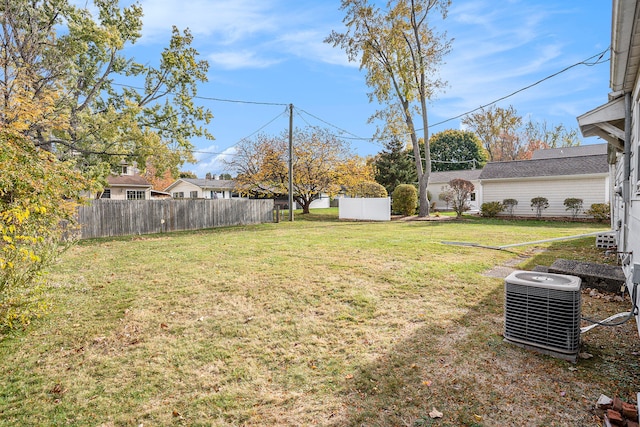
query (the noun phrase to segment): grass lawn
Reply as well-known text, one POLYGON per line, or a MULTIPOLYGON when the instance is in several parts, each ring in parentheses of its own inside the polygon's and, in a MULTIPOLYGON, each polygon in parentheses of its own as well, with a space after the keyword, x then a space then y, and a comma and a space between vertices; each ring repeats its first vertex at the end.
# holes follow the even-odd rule
MULTIPOLYGON (((603 261, 591 238, 514 248, 511 252, 441 244, 445 241, 465 241, 494 246, 602 231, 601 224, 467 219, 460 221, 395 221, 388 223, 340 222, 334 209, 287 222, 193 232, 83 242, 69 250, 49 275, 52 312, 22 332, 0 340, 0 425, 147 426, 167 425, 210 426, 429 426, 599 426, 593 407, 600 393, 632 400, 638 390, 640 341, 634 321, 615 328, 597 328, 583 337, 584 350, 594 356, 575 365, 503 343, 503 280, 482 275, 487 270, 515 259, 528 268, 560 257, 603 261), (428 416, 434 408, 444 414, 439 420, 428 416)), ((608 302, 583 296, 583 314, 602 318, 630 308, 630 303, 608 302)))

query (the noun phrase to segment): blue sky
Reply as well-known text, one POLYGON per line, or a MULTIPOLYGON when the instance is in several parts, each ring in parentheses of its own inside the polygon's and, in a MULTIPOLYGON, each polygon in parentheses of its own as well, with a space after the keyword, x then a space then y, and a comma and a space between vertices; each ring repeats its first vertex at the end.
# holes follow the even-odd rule
MULTIPOLYGON (((195 38, 194 46, 210 64, 209 81, 200 87, 199 96, 210 98, 295 105, 294 126, 304 127, 308 124, 327 127, 339 135, 369 138, 375 133, 375 125, 366 122, 379 106, 369 103, 363 73, 355 62, 350 64, 342 51, 322 42, 332 30, 342 31, 342 14, 339 0, 142 0, 144 15, 143 39, 127 50, 139 62, 154 62, 168 42, 172 25, 191 30, 195 38)), ((453 38, 452 50, 440 70, 440 75, 449 85, 431 102, 429 121, 433 124, 446 120, 498 99, 607 49, 610 41, 611 2, 600 0, 573 1, 495 0, 454 0, 446 20, 436 26, 453 38)), ((503 107, 513 105, 521 116, 537 121, 577 128, 576 116, 594 108, 608 100, 609 62, 593 66, 580 65, 497 104, 503 107)), ((221 158, 233 154, 235 144, 258 131, 277 135, 288 127, 288 116, 283 105, 263 105, 198 99, 199 104, 209 107, 215 116, 209 128, 216 141, 195 140, 198 164, 185 164, 182 170, 190 170, 202 178, 208 171, 217 174, 226 171, 221 158)), ((379 142, 349 139, 352 150, 360 156, 374 155, 383 149, 379 142)), ((430 128, 432 133, 460 126, 460 118, 430 128)), ((591 137, 582 144, 602 142, 591 137)))

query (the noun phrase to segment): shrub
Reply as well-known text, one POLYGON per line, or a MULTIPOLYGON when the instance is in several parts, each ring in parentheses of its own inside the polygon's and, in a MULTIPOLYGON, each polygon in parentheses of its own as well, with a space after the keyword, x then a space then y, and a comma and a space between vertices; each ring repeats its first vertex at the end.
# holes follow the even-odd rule
POLYGON ((543 197, 536 197, 531 199, 531 206, 533 210, 535 210, 537 219, 541 219, 542 211, 548 208, 549 207, 549 203, 547 198, 543 197))
POLYGON ((355 194, 355 197, 372 198, 384 198, 388 196, 388 194, 384 186, 374 181, 364 181, 354 186, 351 193, 355 194))
POLYGON ((439 200, 444 201, 446 206, 446 209, 449 209, 451 203, 453 199, 453 194, 451 190, 448 186, 442 186, 441 189, 442 192, 439 195, 439 200))
POLYGON ((505 209, 502 203, 498 201, 493 201, 491 202, 486 202, 481 205, 481 215, 484 217, 495 217, 505 209))
POLYGON ((518 201, 516 199, 508 198, 509 199, 504 199, 502 202, 503 208, 512 218, 514 215, 514 210, 517 205, 518 205, 518 201))
POLYGON ((575 219, 582 209, 583 203, 583 199, 575 198, 568 198, 564 200, 565 211, 566 210, 571 211, 572 217, 572 219, 575 219))
POLYGON ((413 215, 415 214, 418 202, 417 191, 413 185, 407 184, 399 184, 394 190, 392 194, 393 211, 405 215, 413 215))
POLYGON ((32 142, 20 136, 0 131, 0 157, 3 167, 0 181, 0 332, 21 327, 45 312, 48 305, 43 293, 45 282, 42 274, 55 262, 56 258, 68 245, 75 218, 77 196, 81 190, 89 187, 89 182, 85 181, 73 168, 71 164, 58 161, 51 153, 36 148, 32 142), (60 225, 66 223, 66 229, 60 225))
POLYGON ((600 222, 603 222, 610 219, 610 207, 608 203, 596 203, 591 205, 589 210, 586 211, 586 214, 593 217, 595 219, 600 222))
POLYGON ((475 189, 473 184, 469 181, 462 179, 454 179, 449 182, 453 196, 452 201, 453 208, 456 213, 457 217, 460 218, 464 212, 470 209, 469 200, 470 200, 470 196, 475 189))

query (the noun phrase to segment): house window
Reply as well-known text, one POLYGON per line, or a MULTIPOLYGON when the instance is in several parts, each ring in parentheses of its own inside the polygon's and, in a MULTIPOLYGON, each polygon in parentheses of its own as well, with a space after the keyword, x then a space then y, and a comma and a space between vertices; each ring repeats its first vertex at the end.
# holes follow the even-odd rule
POLYGON ((184 198, 184 192, 174 192, 173 194, 173 198, 177 199, 181 199, 184 198))
POLYGON ((193 198, 198 198, 198 192, 197 190, 195 191, 191 191, 190 194, 190 198, 195 199, 193 198))
POLYGON ((110 199, 111 197, 111 190, 109 189, 104 189, 100 197, 102 199, 110 199))
POLYGON ((124 175, 128 175, 129 169, 128 171, 128 166, 124 165, 123 165, 121 170, 121 174, 124 175))
POLYGON ((127 190, 126 193, 127 200, 144 200, 145 198, 145 191, 139 190, 127 190))
POLYGON ((476 201, 476 193, 474 192, 475 193, 471 193, 470 196, 470 200, 472 201, 476 201))

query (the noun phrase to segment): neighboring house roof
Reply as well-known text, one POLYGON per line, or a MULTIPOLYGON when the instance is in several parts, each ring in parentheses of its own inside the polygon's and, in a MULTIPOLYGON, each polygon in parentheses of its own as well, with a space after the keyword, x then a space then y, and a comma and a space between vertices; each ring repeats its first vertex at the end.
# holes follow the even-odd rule
POLYGON ((447 183, 454 179, 462 179, 470 181, 478 180, 483 169, 473 169, 471 170, 457 170, 453 171, 431 172, 429 179, 429 183, 447 183))
POLYGON ((608 174, 609 168, 606 154, 600 154, 598 155, 543 159, 500 162, 492 162, 485 165, 479 177, 481 180, 518 178, 579 175, 598 174, 608 174))
POLYGON ((147 188, 153 186, 146 179, 139 175, 108 175, 107 178, 108 187, 143 187, 147 188))
POLYGON ((151 192, 151 196, 154 197, 161 198, 165 197, 167 198, 171 198, 171 194, 167 192, 164 192, 152 189, 151 192))
POLYGON ((203 190, 225 190, 232 191, 235 189, 236 183, 234 180, 205 179, 180 178, 164 190, 169 191, 178 184, 182 181, 199 187, 203 190))
POLYGON ((594 155, 607 154, 607 143, 602 143, 598 144, 593 144, 570 147, 565 147, 546 149, 535 150, 532 156, 532 160, 556 158, 560 158, 584 156, 594 155))

